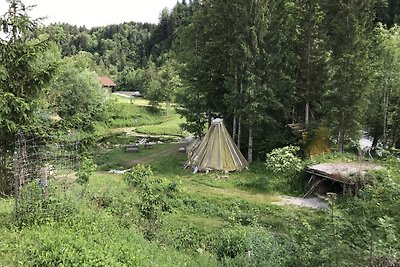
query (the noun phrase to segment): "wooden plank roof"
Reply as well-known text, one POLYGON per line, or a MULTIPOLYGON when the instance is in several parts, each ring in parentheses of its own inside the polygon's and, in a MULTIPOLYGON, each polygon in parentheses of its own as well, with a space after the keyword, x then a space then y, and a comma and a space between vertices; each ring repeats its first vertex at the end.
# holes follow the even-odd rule
POLYGON ((373 163, 365 162, 338 162, 334 163, 324 163, 308 166, 304 170, 309 173, 318 176, 340 182, 345 183, 352 184, 352 179, 349 179, 350 177, 359 176, 363 177, 368 171, 374 170, 378 170, 382 168, 381 166, 373 163))

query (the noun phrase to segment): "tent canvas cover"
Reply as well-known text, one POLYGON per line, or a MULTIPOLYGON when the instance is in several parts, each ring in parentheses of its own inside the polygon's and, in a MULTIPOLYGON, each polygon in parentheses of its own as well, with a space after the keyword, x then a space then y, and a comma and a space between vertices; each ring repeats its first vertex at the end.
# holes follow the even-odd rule
MULTIPOLYGON (((221 119, 215 119, 200 144, 192 145, 192 149, 188 154, 188 165, 194 168, 198 168, 199 171, 217 170, 224 171, 232 171, 241 170, 244 168, 248 167, 248 163, 234 142, 223 123, 221 119)), ((194 142, 198 142, 195 139, 194 142)))

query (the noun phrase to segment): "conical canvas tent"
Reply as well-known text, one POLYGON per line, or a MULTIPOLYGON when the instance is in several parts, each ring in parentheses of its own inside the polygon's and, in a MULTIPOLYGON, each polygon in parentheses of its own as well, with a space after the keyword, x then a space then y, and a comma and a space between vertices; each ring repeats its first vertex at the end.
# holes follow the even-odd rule
POLYGON ((231 136, 230 136, 221 119, 215 119, 205 136, 196 150, 188 154, 188 165, 201 171, 215 170, 230 171, 240 170, 248 166, 249 164, 235 144, 231 136))

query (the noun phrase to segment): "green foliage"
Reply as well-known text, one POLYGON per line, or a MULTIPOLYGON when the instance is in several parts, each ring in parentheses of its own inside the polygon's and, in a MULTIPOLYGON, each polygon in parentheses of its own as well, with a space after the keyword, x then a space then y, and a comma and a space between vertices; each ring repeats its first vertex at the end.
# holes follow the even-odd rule
POLYGON ((171 103, 175 100, 175 96, 177 92, 181 89, 182 83, 178 73, 177 72, 177 64, 173 59, 168 59, 163 66, 156 70, 154 63, 150 62, 148 66, 147 75, 147 81, 148 87, 146 96, 150 101, 150 105, 155 108, 159 110, 160 103, 165 102, 166 106, 166 113, 168 114, 170 110, 171 103))
POLYGON ((77 173, 77 178, 76 182, 82 185, 87 185, 87 184, 89 181, 90 175, 91 177, 94 171, 95 171, 97 166, 94 163, 92 158, 84 156, 81 159, 79 171, 77 173))
POLYGON ((77 214, 78 204, 70 198, 62 195, 57 185, 53 184, 45 189, 41 188, 37 182, 38 181, 33 181, 24 186, 20 194, 16 211, 16 225, 20 227, 43 224, 63 221, 64 220, 77 214))
POLYGON ((398 216, 396 209, 400 202, 400 186, 398 182, 398 174, 394 174, 390 169, 370 173, 368 176, 369 183, 360 191, 355 199, 347 205, 346 210, 352 223, 356 233, 363 233, 364 238, 359 241, 361 246, 366 246, 366 249, 373 250, 373 257, 389 257, 399 258, 399 254, 400 248, 397 241, 400 236, 400 226, 398 221, 392 219, 398 216))
MULTIPOLYGON (((229 175, 228 180, 215 173, 194 176, 171 166, 177 164, 182 159, 176 158, 165 166, 157 162, 172 157, 160 155, 161 159, 154 160, 154 170, 142 165, 132 169, 125 177, 113 174, 97 173, 95 179, 90 179, 85 197, 87 202, 68 201, 63 197, 72 193, 59 190, 57 194, 52 194, 54 201, 48 204, 32 205, 25 209, 42 212, 25 213, 38 218, 21 224, 21 229, 11 229, 6 224, 10 220, 12 207, 4 208, 0 202, 0 232, 6 241, 0 243, 0 251, 4 257, 0 260, 0 264, 11 265, 17 260, 41 264, 57 262, 72 265, 108 264, 119 265, 129 265, 127 261, 143 263, 164 261, 163 265, 168 266, 170 262, 181 260, 189 264, 204 266, 363 266, 379 262, 396 262, 398 254, 399 225, 397 221, 399 193, 398 161, 395 157, 386 159, 387 170, 371 173, 368 179, 373 182, 366 185, 355 198, 338 197, 331 210, 321 211, 273 204, 287 186, 279 174, 266 173, 263 164, 252 166, 249 172, 229 175), (257 179, 268 179, 271 175, 282 181, 274 187, 275 194, 271 194, 270 185, 263 187, 258 186, 257 179), (158 240, 153 243, 146 242, 138 233, 138 229, 143 230, 145 239, 158 240), (59 249, 62 241, 66 250, 59 249), (179 173, 180 179, 171 179, 179 173), (165 213, 173 207, 174 213, 165 213), (17 253, 28 250, 34 253, 17 253), (184 259, 180 258, 181 252, 186 255, 184 259), (165 259, 165 253, 169 253, 169 259, 165 259)), ((36 188, 39 197, 43 192, 35 183, 36 188)), ((326 159, 335 159, 337 155, 330 157, 326 155, 326 159)))
POLYGON ((216 239, 216 245, 217 255, 222 256, 223 258, 224 265, 229 266, 287 266, 293 263, 290 256, 287 254, 295 252, 288 241, 281 239, 280 241, 277 237, 261 228, 255 227, 246 229, 237 227, 235 228, 221 230, 222 232, 216 239))
POLYGON ((137 187, 142 188, 148 186, 147 184, 148 180, 153 174, 153 173, 150 166, 146 166, 139 164, 138 164, 129 171, 124 177, 125 181, 130 185, 134 187, 137 187))
POLYGON ((125 180, 128 184, 137 188, 138 190, 139 201, 138 206, 141 218, 140 223, 146 238, 150 240, 154 238, 156 232, 160 227, 162 223, 162 213, 169 212, 171 208, 168 203, 168 198, 172 198, 177 189, 176 184, 163 185, 163 181, 160 179, 156 179, 152 178, 153 173, 150 166, 146 167, 144 165, 138 164, 129 171, 125 176, 125 180))
POLYGON ((46 36, 39 36, 36 38, 32 38, 31 33, 37 26, 38 21, 32 20, 27 13, 30 9, 24 5, 21 1, 10 1, 8 11, 0 19, 0 152, 2 154, 0 162, 0 191, 9 194, 11 180, 10 165, 14 143, 14 137, 17 131, 31 130, 39 125, 43 125, 40 121, 40 112, 42 108, 45 90, 46 87, 50 82, 57 68, 57 62, 50 52, 50 42, 46 36))
POLYGON ((135 227, 121 227, 116 220, 105 211, 93 211, 82 205, 78 212, 72 216, 56 222, 18 229, 14 227, 0 228, 3 239, 0 243, 1 265, 10 266, 18 265, 31 266, 134 266, 152 265, 173 266, 218 266, 217 262, 207 255, 187 255, 168 248, 161 248, 155 243, 150 243, 143 239, 135 227))
POLYGON ((302 169, 302 162, 300 158, 295 155, 300 149, 299 147, 291 146, 286 146, 286 147, 274 149, 269 153, 267 155, 266 163, 267 169, 273 172, 278 173, 284 173, 288 175, 292 175, 298 172, 302 169))
POLYGON ((328 41, 332 51, 331 62, 329 68, 331 73, 329 81, 330 90, 327 93, 327 108, 326 113, 329 114, 328 118, 334 134, 338 136, 338 147, 340 152, 344 152, 346 144, 352 139, 358 139, 361 122, 361 117, 366 107, 366 93, 371 86, 371 80, 369 78, 372 73, 372 67, 369 60, 370 54, 371 37, 370 35, 373 30, 373 6, 376 1, 355 1, 351 2, 339 2, 335 5, 327 4, 327 16, 330 18, 328 30, 332 35, 328 41), (340 13, 341 16, 332 15, 340 13))
MULTIPOLYGON (((89 30, 87 28, 75 26, 64 23, 50 25, 40 30, 40 31, 48 34, 53 41, 57 43, 62 52, 62 56, 71 56, 83 51, 92 53, 102 75, 106 74, 110 74, 114 75, 125 69, 141 67, 145 61, 144 48, 145 42, 148 38, 149 33, 155 26, 145 23, 146 24, 131 22, 122 24, 103 26, 105 27, 95 27, 89 30)), ((129 86, 130 82, 121 78, 120 83, 123 87, 129 86)))
POLYGON ((396 104, 400 96, 400 92, 397 88, 399 87, 400 81, 397 74, 400 69, 400 48, 399 44, 400 34, 400 28, 397 26, 387 29, 379 24, 376 30, 374 49, 374 90, 368 91, 369 111, 365 117, 368 133, 373 139, 372 147, 376 148, 379 139, 382 143, 383 148, 391 147, 398 139, 397 134, 399 127, 398 119, 399 113, 399 106, 396 104))
POLYGON ((141 95, 146 95, 147 93, 145 83, 146 74, 145 69, 138 68, 136 69, 132 67, 128 66, 118 73, 117 79, 119 86, 121 86, 124 90, 131 91, 140 91, 141 95))
POLYGON ((63 59, 61 69, 53 83, 53 90, 49 97, 50 104, 55 113, 61 117, 61 120, 57 123, 68 129, 72 128, 90 132, 94 132, 96 122, 104 122, 108 120, 107 110, 109 97, 107 92, 102 88, 96 73, 90 69, 93 62, 89 55, 82 53, 72 57, 63 59))

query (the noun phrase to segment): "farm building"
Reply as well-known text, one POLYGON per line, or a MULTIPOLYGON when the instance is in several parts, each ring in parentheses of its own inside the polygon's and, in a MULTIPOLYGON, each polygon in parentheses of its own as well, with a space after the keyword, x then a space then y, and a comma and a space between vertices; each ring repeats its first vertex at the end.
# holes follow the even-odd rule
POLYGON ((117 85, 108 77, 106 76, 103 76, 99 77, 99 79, 103 87, 104 88, 111 89, 111 92, 115 92, 116 90, 117 85))

